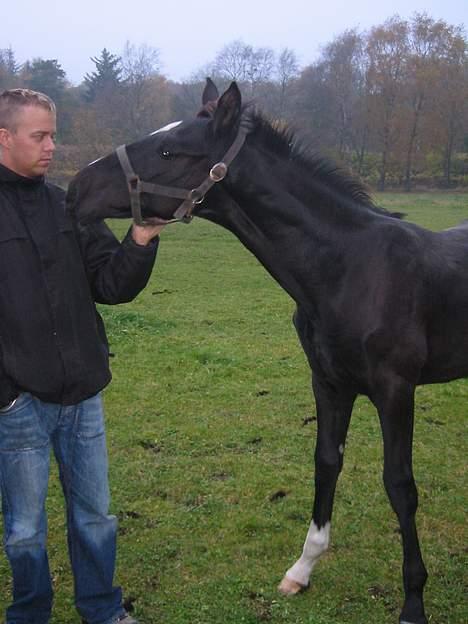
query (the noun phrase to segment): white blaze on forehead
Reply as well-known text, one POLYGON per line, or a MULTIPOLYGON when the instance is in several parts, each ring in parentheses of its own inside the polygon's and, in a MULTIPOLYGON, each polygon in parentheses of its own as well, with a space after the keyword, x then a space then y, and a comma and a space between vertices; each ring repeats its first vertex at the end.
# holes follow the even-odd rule
POLYGON ((103 157, 100 157, 96 159, 89 163, 88 164, 87 166, 90 166, 101 160, 102 160, 103 157))
POLYGON ((176 121, 170 123, 159 129, 151 133, 150 136, 152 136, 158 133, 165 132, 167 132, 176 127, 182 123, 182 121, 176 121))
MULTIPOLYGON (((178 121, 172 122, 159 129, 158 129, 150 134, 150 136, 152 136, 158 133, 167 132, 174 128, 178 126, 182 123, 182 120, 178 121)), ((90 166, 96 163, 104 158, 105 157, 101 157, 87 164, 89 165, 86 166, 90 166)))

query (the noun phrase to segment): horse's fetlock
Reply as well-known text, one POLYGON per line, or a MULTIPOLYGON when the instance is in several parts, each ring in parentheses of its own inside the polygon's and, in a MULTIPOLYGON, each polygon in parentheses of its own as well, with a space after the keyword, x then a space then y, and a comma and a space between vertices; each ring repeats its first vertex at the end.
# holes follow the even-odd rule
POLYGON ((423 589, 427 581, 428 577, 427 570, 423 567, 418 567, 418 569, 406 570, 404 571, 404 575, 408 577, 408 581, 404 583, 405 587, 405 593, 409 595, 409 594, 413 594, 419 597, 421 597, 423 589))

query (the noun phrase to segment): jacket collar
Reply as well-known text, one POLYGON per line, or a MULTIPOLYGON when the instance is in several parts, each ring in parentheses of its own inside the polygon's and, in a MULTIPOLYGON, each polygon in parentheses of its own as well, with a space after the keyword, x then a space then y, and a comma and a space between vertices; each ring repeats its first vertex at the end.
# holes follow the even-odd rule
POLYGON ((0 183, 11 183, 16 184, 24 188, 36 188, 44 183, 44 176, 37 176, 32 178, 23 176, 19 174, 8 168, 0 163, 0 183))

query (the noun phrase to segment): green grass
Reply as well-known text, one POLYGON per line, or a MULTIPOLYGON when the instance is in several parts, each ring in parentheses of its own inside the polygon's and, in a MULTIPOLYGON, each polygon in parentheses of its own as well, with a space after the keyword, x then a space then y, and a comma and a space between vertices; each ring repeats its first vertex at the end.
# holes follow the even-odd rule
MULTIPOLYGON (((292 599, 281 598, 275 590, 284 572, 298 557, 307 531, 312 503, 313 459, 316 426, 310 389, 310 374, 290 320, 295 305, 237 240, 220 228, 196 219, 191 226, 173 225, 164 231, 156 269, 146 290, 132 304, 102 309, 111 341, 114 381, 105 392, 114 512, 121 518, 117 578, 143 624, 258 624, 396 624, 401 602, 401 551, 396 522, 381 484, 382 447, 379 425, 373 406, 364 398, 358 400, 351 423, 344 468, 337 491, 330 551, 316 568, 310 590, 292 599)), ((418 522, 423 552, 430 576, 426 591, 426 607, 432 624, 465 624, 468 619, 466 596, 466 413, 468 381, 462 380, 450 384, 418 388, 415 442, 415 469, 420 495, 418 522)), ((49 502, 51 564, 57 589, 53 624, 79 623, 73 609, 72 582, 66 556, 62 499, 55 468, 51 478, 49 502)), ((388 194, 377 198, 383 206, 407 213, 407 218, 434 229, 450 226, 468 216, 468 195, 436 194, 388 194)), ((8 571, 4 556, 0 558, 0 601, 3 607, 8 597, 8 571)), ((120 222, 114 225, 121 235, 128 224, 120 222)))
POLYGON ((432 193, 394 193, 376 194, 376 200, 387 209, 393 211, 399 211, 405 213, 407 219, 430 229, 437 231, 455 225, 468 218, 468 193, 440 193, 434 192, 432 193))

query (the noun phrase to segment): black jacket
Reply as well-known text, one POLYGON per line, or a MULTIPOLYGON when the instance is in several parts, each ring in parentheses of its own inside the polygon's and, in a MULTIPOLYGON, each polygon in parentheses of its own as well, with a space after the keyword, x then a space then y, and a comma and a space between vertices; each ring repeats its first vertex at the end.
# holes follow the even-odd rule
POLYGON ((44 181, 43 177, 35 179, 23 178, 0 164, 0 407, 7 404, 22 391, 28 391, 45 401, 70 405, 90 397, 107 385, 111 377, 108 361, 108 347, 104 327, 94 302, 113 304, 131 301, 145 286, 153 268, 158 244, 157 240, 146 247, 135 245, 129 233, 121 244, 103 222, 84 227, 78 225, 65 208, 65 194, 63 190, 44 181))

